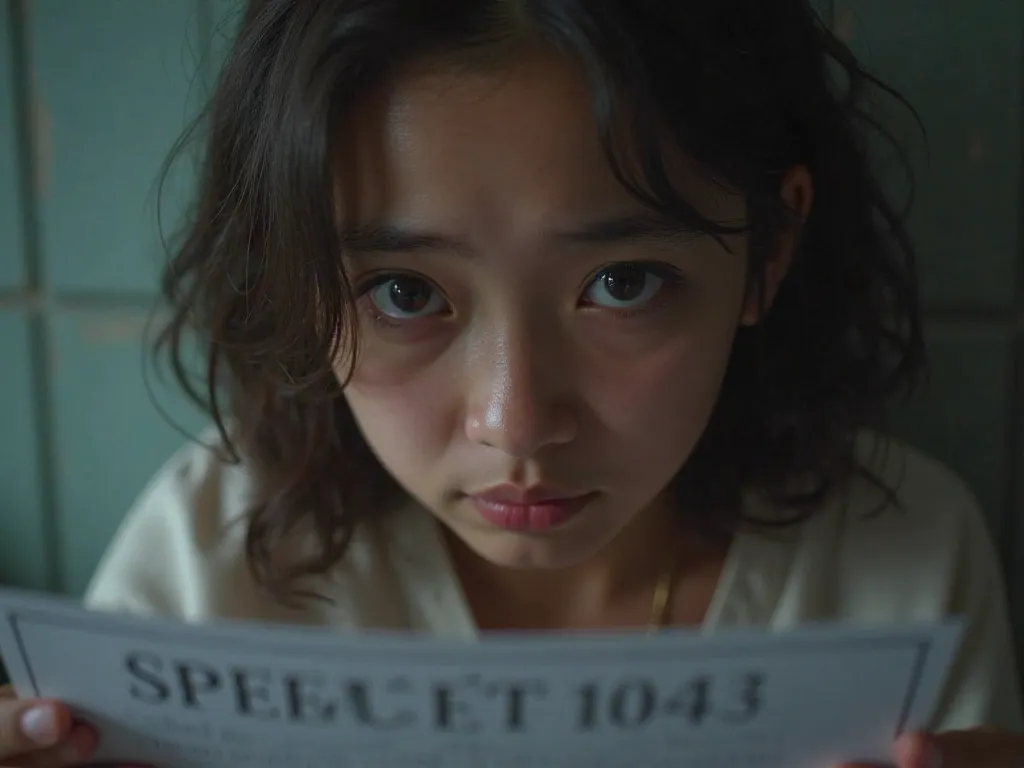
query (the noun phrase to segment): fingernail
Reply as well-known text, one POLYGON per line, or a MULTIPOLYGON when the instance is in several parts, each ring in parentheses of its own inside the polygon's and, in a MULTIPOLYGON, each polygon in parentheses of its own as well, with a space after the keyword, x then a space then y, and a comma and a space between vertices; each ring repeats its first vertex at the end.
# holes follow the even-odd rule
POLYGON ((98 743, 98 737, 91 727, 79 723, 72 730, 66 742, 60 751, 62 758, 70 762, 76 762, 86 760, 91 757, 98 743))
POLYGON ((47 747, 56 743, 60 738, 58 718, 55 709, 52 705, 43 705, 30 708, 21 715, 20 726, 23 734, 35 744, 40 747, 47 747))

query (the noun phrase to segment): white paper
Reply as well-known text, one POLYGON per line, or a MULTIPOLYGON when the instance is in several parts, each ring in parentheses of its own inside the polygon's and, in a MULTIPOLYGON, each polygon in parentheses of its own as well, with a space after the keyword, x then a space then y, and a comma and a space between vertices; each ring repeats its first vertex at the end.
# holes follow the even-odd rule
POLYGON ((65 600, 0 589, 0 652, 20 697, 59 697, 101 731, 101 760, 150 764, 163 768, 519 768, 621 768, 826 768, 841 760, 888 761, 892 738, 903 729, 926 726, 961 635, 961 622, 874 630, 822 626, 783 634, 754 631, 702 634, 691 632, 500 638, 471 643, 402 635, 341 636, 329 632, 243 625, 192 627, 165 621, 92 614, 65 600))

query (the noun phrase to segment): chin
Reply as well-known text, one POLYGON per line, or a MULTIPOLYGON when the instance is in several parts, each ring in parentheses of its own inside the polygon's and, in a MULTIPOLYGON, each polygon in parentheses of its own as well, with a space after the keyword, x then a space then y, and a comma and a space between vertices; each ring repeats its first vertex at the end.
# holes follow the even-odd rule
POLYGON ((501 532, 484 536, 476 535, 465 537, 464 541, 478 556, 496 566, 512 569, 525 570, 560 570, 580 565, 596 555, 601 548, 599 544, 589 547, 578 540, 557 540, 501 532))

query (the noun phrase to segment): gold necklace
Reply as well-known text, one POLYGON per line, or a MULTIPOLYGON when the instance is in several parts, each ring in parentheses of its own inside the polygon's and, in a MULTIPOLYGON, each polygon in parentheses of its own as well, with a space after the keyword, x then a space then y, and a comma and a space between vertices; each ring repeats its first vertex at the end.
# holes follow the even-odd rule
POLYGON ((648 624, 648 632, 652 633, 663 629, 668 623, 670 619, 670 602, 675 573, 674 565, 663 572, 656 583, 653 595, 650 616, 648 624))

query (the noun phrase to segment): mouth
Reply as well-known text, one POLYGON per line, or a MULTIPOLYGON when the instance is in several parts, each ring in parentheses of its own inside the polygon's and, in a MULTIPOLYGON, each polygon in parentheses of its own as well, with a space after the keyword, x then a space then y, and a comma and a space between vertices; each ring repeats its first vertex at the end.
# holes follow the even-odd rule
POLYGON ((471 494, 466 497, 486 521, 499 528, 513 532, 541 533, 564 525, 581 513, 597 496, 597 492, 578 494, 568 494, 540 487, 525 489, 508 486, 501 486, 476 494, 471 494))

